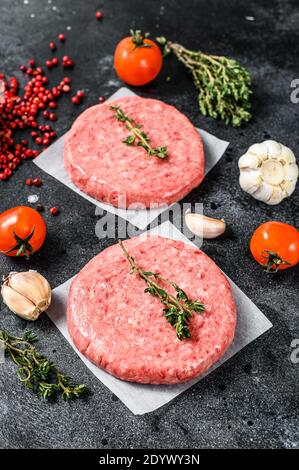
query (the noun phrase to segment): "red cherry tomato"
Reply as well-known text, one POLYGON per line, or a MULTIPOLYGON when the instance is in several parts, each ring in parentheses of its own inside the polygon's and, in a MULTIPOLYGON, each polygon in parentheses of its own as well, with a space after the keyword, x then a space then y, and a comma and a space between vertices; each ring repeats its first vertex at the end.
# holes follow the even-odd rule
POLYGON ((38 212, 30 207, 22 206, 17 206, 19 207, 12 208, 0 214, 0 252, 9 256, 25 256, 27 257, 38 250, 43 245, 46 235, 46 225, 44 220, 38 212))
POLYGON ((260 264, 265 267, 268 272, 276 272, 279 270, 287 269, 299 263, 299 231, 294 227, 285 223, 274 221, 269 221, 258 227, 253 234, 250 243, 250 250, 255 260, 260 264))
POLYGON ((114 66, 117 74, 121 80, 131 85, 136 86, 144 85, 152 81, 159 73, 161 69, 163 60, 161 51, 156 43, 142 35, 140 31, 136 31, 134 34, 132 31, 132 36, 127 37, 120 41, 116 48, 114 56, 114 66))

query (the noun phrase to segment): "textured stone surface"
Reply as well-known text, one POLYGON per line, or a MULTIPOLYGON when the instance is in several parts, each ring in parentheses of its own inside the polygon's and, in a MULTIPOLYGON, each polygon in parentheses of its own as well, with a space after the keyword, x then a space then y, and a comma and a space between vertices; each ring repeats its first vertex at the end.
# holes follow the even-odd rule
MULTIPOLYGON (((255 227, 265 220, 276 219, 298 225, 299 191, 276 207, 269 207, 252 199, 239 189, 237 159, 253 143, 270 137, 289 146, 298 154, 299 146, 297 127, 299 106, 290 102, 290 82, 299 76, 294 46, 298 40, 298 12, 295 1, 185 1, 129 1, 97 2, 30 0, 2 0, 0 6, 0 56, 1 72, 19 75, 18 66, 32 56, 43 62, 50 54, 48 44, 59 32, 66 32, 67 40, 63 48, 76 62, 73 85, 75 89, 83 88, 89 93, 80 108, 75 108, 64 98, 59 105, 59 120, 56 127, 61 135, 67 130, 78 113, 96 102, 99 95, 111 95, 120 85, 111 65, 115 43, 126 34, 130 27, 139 27, 180 41, 190 48, 199 48, 214 53, 231 55, 248 67, 253 77, 253 120, 242 129, 234 129, 199 115, 194 91, 190 78, 181 65, 171 58, 165 64, 163 72, 155 82, 139 91, 142 95, 161 99, 176 106, 197 125, 231 142, 229 149, 201 186, 186 197, 186 201, 203 201, 206 214, 224 217, 230 227, 227 235, 221 239, 204 243, 203 248, 261 309, 273 323, 273 328, 212 374, 158 411, 142 417, 135 417, 87 369, 46 316, 31 327, 39 336, 41 350, 52 358, 71 376, 88 384, 92 394, 84 400, 69 404, 59 401, 49 405, 24 390, 15 375, 15 366, 9 361, 0 366, 0 446, 4 448, 70 448, 141 447, 145 448, 256 447, 299 447, 298 386, 299 366, 290 363, 290 343, 295 338, 299 338, 298 321, 298 268, 275 276, 266 276, 249 256, 248 242, 255 227), (102 22, 97 22, 93 13, 100 8, 106 14, 102 22), (246 20, 245 16, 253 16, 255 21, 246 20)), ((28 262, 0 257, 0 275, 11 270, 37 269, 46 275, 54 287, 72 276, 94 255, 113 241, 98 240, 94 232, 96 220, 95 207, 47 175, 42 174, 43 187, 33 189, 24 186, 25 177, 40 175, 39 169, 27 162, 9 182, 0 185, 0 211, 17 204, 26 204, 28 194, 38 194, 47 207, 58 205, 62 213, 55 218, 45 214, 48 226, 48 238, 42 250, 28 262)), ((27 324, 7 313, 2 303, 0 315, 0 326, 12 332, 21 332, 27 324)), ((50 72, 53 77, 61 76, 58 69, 50 72)))

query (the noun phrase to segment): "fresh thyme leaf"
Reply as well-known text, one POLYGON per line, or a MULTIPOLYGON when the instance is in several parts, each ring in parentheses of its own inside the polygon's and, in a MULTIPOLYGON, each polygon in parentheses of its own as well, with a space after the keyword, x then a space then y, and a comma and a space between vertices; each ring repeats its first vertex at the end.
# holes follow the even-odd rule
POLYGON ((175 329, 177 337, 180 340, 186 339, 191 337, 190 327, 189 327, 191 318, 193 317, 193 313, 201 313, 205 311, 204 305, 198 300, 193 300, 189 299, 186 293, 175 283, 164 278, 157 273, 150 271, 144 271, 139 267, 132 256, 128 252, 123 243, 119 241, 120 246, 131 266, 130 272, 131 274, 136 273, 144 280, 147 286, 144 291, 145 292, 159 299, 164 306, 163 312, 168 323, 175 329), (155 281, 159 281, 171 285, 178 294, 175 296, 170 294, 155 281))
POLYGON ((38 339, 32 332, 28 331, 24 333, 22 338, 10 335, 4 330, 0 329, 0 343, 4 348, 5 353, 9 355, 15 364, 19 367, 17 371, 17 375, 20 381, 29 389, 36 393, 40 398, 47 399, 54 397, 59 392, 65 400, 69 400, 80 396, 87 390, 84 384, 75 385, 71 383, 70 379, 58 370, 54 363, 50 361, 44 356, 40 354, 32 344, 38 339))
POLYGON ((113 105, 109 108, 115 112, 115 118, 119 121, 125 123, 125 127, 132 133, 125 138, 124 143, 129 146, 134 145, 142 147, 146 150, 149 156, 155 156, 158 158, 163 159, 167 157, 167 147, 160 146, 156 148, 151 147, 150 143, 150 139, 148 135, 142 130, 142 125, 138 125, 133 119, 126 115, 122 109, 118 106, 113 105))
POLYGON ((222 56, 209 55, 199 51, 192 51, 185 48, 182 45, 169 41, 164 37, 160 37, 156 39, 164 49, 164 56, 169 55, 172 51, 179 60, 189 69, 192 74, 194 84, 199 93, 198 102, 200 111, 204 116, 208 115, 215 119, 220 118, 226 123, 236 127, 247 121, 251 118, 250 110, 250 96, 252 92, 250 88, 251 80, 249 72, 235 60, 222 56))
POLYGON ((128 145, 132 145, 134 144, 136 139, 135 136, 131 135, 127 136, 127 137, 124 142, 125 143, 128 145))

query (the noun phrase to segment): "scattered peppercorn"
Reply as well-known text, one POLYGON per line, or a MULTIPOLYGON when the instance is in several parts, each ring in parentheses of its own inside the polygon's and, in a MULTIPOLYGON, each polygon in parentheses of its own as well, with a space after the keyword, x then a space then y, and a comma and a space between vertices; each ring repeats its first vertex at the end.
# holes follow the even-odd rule
POLYGON ((64 42, 65 40, 65 35, 64 34, 60 34, 59 33, 58 38, 61 42, 64 42))
POLYGON ((101 11, 97 11, 95 15, 97 20, 101 20, 103 17, 103 13, 101 11))
POLYGON ((100 96, 98 100, 99 100, 100 104, 101 103, 105 102, 105 97, 101 96, 100 96))
POLYGON ((73 104, 77 105, 80 104, 80 98, 76 95, 72 97, 72 100, 73 104))
POLYGON ((50 210, 51 215, 55 216, 56 215, 59 213, 59 209, 56 207, 52 207, 50 210))
POLYGON ((31 178, 27 178, 25 182, 25 183, 27 186, 31 186, 33 183, 32 179, 31 178))
POLYGON ((37 204, 36 209, 38 212, 43 212, 44 210, 44 206, 41 204, 37 204))
POLYGON ((56 49, 56 45, 55 42, 51 41, 49 44, 50 49, 53 51, 57 50, 56 49))
POLYGON ((42 185, 42 181, 41 178, 37 177, 38 178, 34 178, 32 181, 32 184, 37 187, 40 187, 42 185))

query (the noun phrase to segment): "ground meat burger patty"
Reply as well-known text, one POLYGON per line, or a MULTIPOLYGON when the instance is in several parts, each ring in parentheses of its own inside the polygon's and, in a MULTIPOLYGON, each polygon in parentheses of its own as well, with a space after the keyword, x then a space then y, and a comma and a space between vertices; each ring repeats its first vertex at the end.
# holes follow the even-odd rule
MULTIPOLYGON (((186 245, 181 242, 154 236, 132 238, 123 243, 142 269, 158 272, 164 277, 178 284, 192 300, 201 300, 207 310, 202 314, 194 314, 190 324, 192 339, 178 340, 174 328, 166 321, 160 300, 144 292, 145 282, 136 274, 130 274, 130 266, 120 246, 116 244, 106 249, 94 258, 82 269, 73 282, 69 294, 67 314, 69 332, 77 348, 94 363, 120 379, 136 382, 158 384, 172 384, 187 381, 201 374, 211 367, 225 352, 233 340, 236 323, 236 308, 228 281, 213 261, 200 250, 186 245)), ((173 288, 168 286, 168 293, 173 288)))
POLYGON ((127 97, 115 101, 94 106, 88 109, 79 116, 66 136, 64 151, 65 167, 71 179, 78 188, 98 200, 120 207, 140 208, 173 203, 185 196, 202 181, 204 174, 204 155, 202 141, 196 129, 188 119, 174 107, 157 100, 134 97, 127 97), (110 109, 111 104, 120 106, 128 116, 134 119, 148 136, 152 147, 166 146, 168 157, 163 160, 153 156, 148 156, 146 150, 139 146, 127 146, 124 141, 130 133, 123 122, 119 122, 115 117, 115 111, 110 109))

